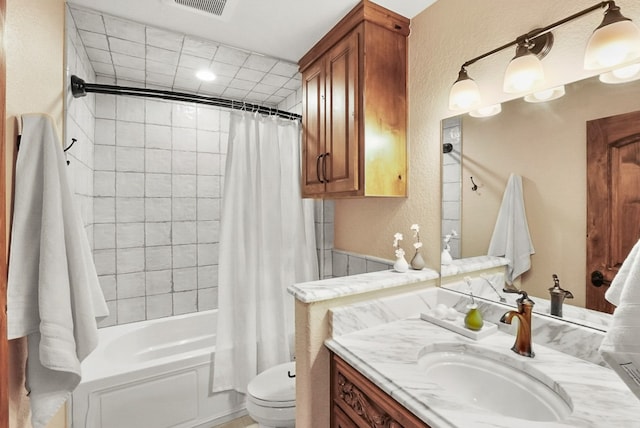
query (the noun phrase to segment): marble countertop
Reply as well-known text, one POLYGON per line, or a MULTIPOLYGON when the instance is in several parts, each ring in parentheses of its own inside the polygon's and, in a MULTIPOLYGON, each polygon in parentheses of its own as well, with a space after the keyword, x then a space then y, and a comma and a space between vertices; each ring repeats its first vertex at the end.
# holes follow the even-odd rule
POLYGON ((402 286, 415 283, 427 281, 439 278, 438 272, 434 270, 426 268, 422 270, 410 270, 404 273, 400 273, 392 270, 388 270, 328 279, 295 284, 288 287, 287 292, 303 303, 310 303, 334 299, 340 297, 363 293, 378 290, 402 286))
MULTIPOLYGON (((433 428, 448 427, 553 427, 640 427, 640 402, 612 370, 535 343, 533 347, 536 358, 521 357, 510 350, 514 342, 513 336, 500 331, 477 342, 418 318, 411 318, 385 324, 330 339, 325 342, 326 346, 401 404, 433 428), (426 351, 445 343, 464 349, 471 347, 480 352, 494 355, 525 372, 542 373, 550 381, 554 382, 554 391, 564 391, 571 401, 573 409, 571 415, 559 422, 535 422, 496 414, 453 396, 421 374, 417 358, 426 351)), ((487 385, 487 393, 491 392, 491 385, 487 385)))

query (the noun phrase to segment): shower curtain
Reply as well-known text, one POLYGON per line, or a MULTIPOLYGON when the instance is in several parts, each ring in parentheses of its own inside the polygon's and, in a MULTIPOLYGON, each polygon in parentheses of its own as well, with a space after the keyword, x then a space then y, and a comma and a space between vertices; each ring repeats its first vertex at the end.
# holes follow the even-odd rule
POLYGON ((219 297, 216 347, 213 370, 212 392, 234 390, 245 393, 248 382, 263 370, 292 359, 294 320, 293 314, 294 302, 286 290, 290 284, 317 279, 318 275, 312 200, 302 200, 300 192, 300 125, 298 121, 288 120, 241 111, 232 111, 231 116, 222 208, 219 255, 219 297))

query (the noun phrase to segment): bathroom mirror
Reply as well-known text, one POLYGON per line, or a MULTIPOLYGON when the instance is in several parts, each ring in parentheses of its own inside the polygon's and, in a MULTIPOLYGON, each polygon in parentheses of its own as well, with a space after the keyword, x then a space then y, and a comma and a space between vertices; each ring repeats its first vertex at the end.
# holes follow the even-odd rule
MULTIPOLYGON (((566 86, 566 96, 543 103, 529 103, 520 98, 503 104, 501 113, 493 117, 477 118, 465 115, 450 118, 442 121, 443 164, 442 205, 442 237, 454 229, 459 233, 448 241, 453 259, 463 259, 487 254, 495 223, 509 175, 514 172, 522 177, 525 206, 530 233, 535 251, 531 258, 531 269, 520 277, 521 281, 518 286, 538 298, 549 299, 549 288, 553 286, 552 274, 558 274, 562 287, 572 292, 575 299, 565 300, 565 304, 585 307, 586 287, 593 287, 586 279, 586 201, 587 197, 586 134, 586 121, 640 110, 640 81, 609 85, 600 82, 596 76, 566 86)), ((448 268, 444 265, 441 269, 444 275, 448 268)))

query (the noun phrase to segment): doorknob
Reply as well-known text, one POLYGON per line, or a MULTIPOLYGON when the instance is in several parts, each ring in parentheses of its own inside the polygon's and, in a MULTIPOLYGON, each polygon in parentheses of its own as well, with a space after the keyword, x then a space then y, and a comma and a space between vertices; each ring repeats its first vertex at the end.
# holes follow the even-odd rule
POLYGON ((605 279, 605 278, 601 271, 593 271, 591 274, 591 282, 593 286, 598 287, 602 286, 603 285, 610 285, 612 281, 605 279))

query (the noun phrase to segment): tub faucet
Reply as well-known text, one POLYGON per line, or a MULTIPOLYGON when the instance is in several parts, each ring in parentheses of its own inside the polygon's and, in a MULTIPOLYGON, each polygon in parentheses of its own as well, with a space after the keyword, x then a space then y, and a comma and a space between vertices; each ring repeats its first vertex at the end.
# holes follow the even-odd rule
POLYGON ((517 317, 519 322, 515 342, 511 350, 521 355, 533 358, 535 354, 532 349, 531 315, 534 302, 530 299, 525 291, 520 291, 521 297, 516 300, 518 310, 516 311, 512 310, 507 312, 501 317, 500 322, 511 324, 513 317, 517 317))
POLYGON ((562 311, 564 299, 568 298, 572 299, 574 297, 571 292, 560 287, 559 279, 557 275, 553 273, 554 286, 548 289, 550 293, 551 299, 551 303, 550 314, 556 316, 561 317, 563 316, 562 311))

